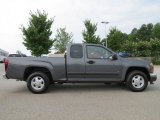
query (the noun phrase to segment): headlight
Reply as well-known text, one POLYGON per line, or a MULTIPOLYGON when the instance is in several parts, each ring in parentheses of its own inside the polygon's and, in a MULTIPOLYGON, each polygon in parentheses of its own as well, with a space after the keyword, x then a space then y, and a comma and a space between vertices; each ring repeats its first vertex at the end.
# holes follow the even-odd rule
POLYGON ((149 72, 152 73, 154 72, 154 67, 153 63, 150 63, 149 66, 149 72))

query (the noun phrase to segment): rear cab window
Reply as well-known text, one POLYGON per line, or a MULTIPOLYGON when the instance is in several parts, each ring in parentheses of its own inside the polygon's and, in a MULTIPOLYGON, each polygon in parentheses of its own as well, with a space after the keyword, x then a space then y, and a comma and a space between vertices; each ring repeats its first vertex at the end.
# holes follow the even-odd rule
POLYGON ((83 50, 82 45, 78 44, 76 45, 71 45, 70 50, 70 57, 73 58, 82 58, 83 56, 83 50))

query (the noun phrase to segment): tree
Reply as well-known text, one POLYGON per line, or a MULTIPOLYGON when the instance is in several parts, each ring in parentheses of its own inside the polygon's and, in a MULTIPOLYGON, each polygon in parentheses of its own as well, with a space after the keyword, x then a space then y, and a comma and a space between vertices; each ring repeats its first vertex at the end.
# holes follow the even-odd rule
POLYGON ((153 37, 156 38, 160 39, 160 23, 158 23, 154 25, 153 32, 153 37))
POLYGON ((146 57, 151 56, 151 45, 150 41, 142 41, 138 42, 138 43, 136 47, 137 47, 136 50, 136 54, 135 55, 139 57, 139 56, 146 57))
POLYGON ((128 36, 128 39, 129 41, 138 42, 137 35, 138 29, 137 28, 133 28, 131 32, 128 36))
POLYGON ((144 24, 139 28, 141 29, 138 29, 137 34, 137 38, 135 38, 139 41, 150 41, 150 40, 152 37, 153 24, 151 23, 147 24, 148 25, 144 24))
POLYGON ((60 53, 58 54, 63 53, 64 53, 66 49, 66 45, 69 43, 72 43, 72 39, 73 35, 72 33, 68 33, 66 32, 66 28, 61 28, 57 29, 57 35, 55 37, 54 41, 55 41, 53 45, 54 47, 57 51, 57 53, 60 53))
POLYGON ((129 40, 128 40, 124 43, 123 48, 123 49, 125 52, 130 54, 130 56, 134 56, 134 58, 137 54, 137 42, 133 42, 129 40))
POLYGON ((53 21, 52 19, 47 19, 48 15, 45 11, 41 12, 38 9, 37 12, 34 13, 30 12, 29 24, 27 28, 25 28, 22 24, 21 30, 23 34, 24 43, 23 41, 23 43, 27 49, 28 50, 30 50, 32 55, 37 56, 41 56, 43 54, 47 54, 49 53, 49 49, 52 47, 53 41, 50 37, 52 33, 51 28, 53 21))
POLYGON ((108 35, 107 34, 107 38, 108 48, 109 48, 115 51, 120 51, 123 46, 124 43, 127 38, 127 34, 122 33, 121 31, 116 28, 111 28, 108 35))
POLYGON ((150 43, 151 47, 151 51, 152 61, 154 64, 159 64, 160 66, 160 51, 159 53, 160 49, 160 39, 154 38, 156 39, 151 39, 150 43))
POLYGON ((92 22, 89 20, 85 20, 84 23, 86 29, 82 31, 82 33, 84 41, 82 42, 86 43, 101 44, 101 40, 99 36, 95 35, 95 34, 97 30, 97 24, 90 23, 92 22))

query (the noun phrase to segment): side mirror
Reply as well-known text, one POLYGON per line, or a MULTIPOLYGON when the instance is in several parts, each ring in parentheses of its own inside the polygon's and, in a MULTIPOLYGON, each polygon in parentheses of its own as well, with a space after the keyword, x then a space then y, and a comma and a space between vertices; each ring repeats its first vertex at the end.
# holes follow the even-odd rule
POLYGON ((113 54, 110 58, 112 60, 117 60, 118 58, 117 54, 113 54))

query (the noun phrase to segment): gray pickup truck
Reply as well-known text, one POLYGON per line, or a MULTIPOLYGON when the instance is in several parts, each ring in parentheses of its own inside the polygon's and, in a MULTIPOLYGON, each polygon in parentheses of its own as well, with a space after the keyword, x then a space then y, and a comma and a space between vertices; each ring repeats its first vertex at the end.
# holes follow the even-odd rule
POLYGON ((9 57, 4 61, 6 74, 2 77, 9 79, 16 79, 27 82, 27 86, 30 91, 34 93, 40 93, 45 92, 48 88, 50 84, 59 83, 111 83, 115 82, 120 83, 125 83, 127 87, 133 91, 138 91, 136 92, 142 91, 148 86, 148 82, 152 83, 157 80, 157 75, 153 74, 154 68, 152 63, 145 61, 141 60, 137 60, 122 58, 115 53, 109 49, 101 45, 93 44, 68 44, 67 51, 65 55, 61 57, 9 57))

